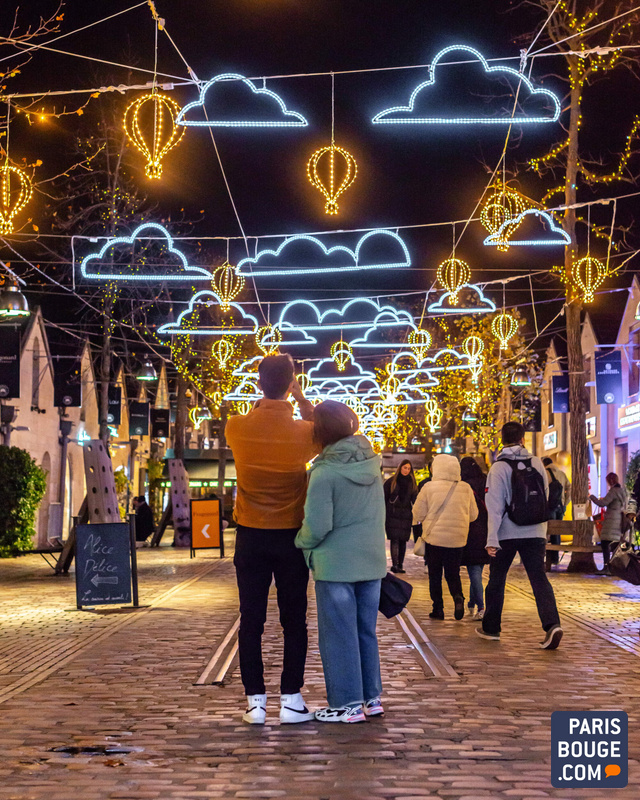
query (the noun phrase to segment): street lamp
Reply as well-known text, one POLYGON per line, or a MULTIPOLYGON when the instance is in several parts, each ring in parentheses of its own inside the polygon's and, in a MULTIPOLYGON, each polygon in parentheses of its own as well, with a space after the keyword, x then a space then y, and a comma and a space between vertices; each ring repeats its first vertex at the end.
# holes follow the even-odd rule
POLYGON ((8 283, 0 291, 0 319, 30 316, 30 312, 26 298, 19 289, 15 282, 8 283))
POLYGON ((157 373, 154 367, 148 359, 147 359, 138 371, 136 377, 138 381, 149 382, 156 381, 158 378, 157 373))
POLYGON ((518 367, 514 372, 512 376, 511 382, 511 386, 522 387, 530 386, 532 382, 530 377, 528 373, 524 367, 518 367))

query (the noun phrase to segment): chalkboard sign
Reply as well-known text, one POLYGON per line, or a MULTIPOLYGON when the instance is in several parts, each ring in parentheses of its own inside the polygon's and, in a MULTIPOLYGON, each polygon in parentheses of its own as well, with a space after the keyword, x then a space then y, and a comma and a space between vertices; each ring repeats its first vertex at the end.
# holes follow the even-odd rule
POLYGON ((76 526, 76 587, 78 608, 85 606, 132 603, 132 539, 129 523, 95 523, 76 526))

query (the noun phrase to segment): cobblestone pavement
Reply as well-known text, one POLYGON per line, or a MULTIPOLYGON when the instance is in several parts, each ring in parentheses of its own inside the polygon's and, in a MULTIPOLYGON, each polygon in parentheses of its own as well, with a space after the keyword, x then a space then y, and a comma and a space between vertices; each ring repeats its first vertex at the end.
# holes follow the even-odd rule
MULTIPOLYGON (((281 653, 276 615, 271 611, 264 640, 270 698, 268 724, 261 729, 240 724, 243 692, 236 669, 223 686, 193 686, 238 613, 232 563, 207 554, 190 562, 187 553, 166 549, 140 552, 141 601, 149 607, 127 614, 76 612, 73 578, 55 577, 36 555, 0 564, 0 800, 108 800, 214 798, 441 798, 454 800, 563 797, 605 800, 610 790, 553 790, 549 777, 550 713, 558 709, 619 709, 630 713, 630 784, 614 797, 638 798, 640 781, 639 691, 640 663, 635 645, 639 591, 613 579, 553 574, 566 633, 561 648, 553 653, 539 650, 540 626, 522 568, 512 569, 501 642, 484 642, 473 635, 474 622, 453 620, 449 599, 444 623, 428 620, 427 584, 418 559, 407 556, 409 576, 415 587, 411 612, 460 677, 431 678, 395 622, 379 619, 386 715, 362 725, 277 725, 278 665, 281 653), (130 751, 104 754, 52 752, 55 747, 73 746, 81 750, 105 745, 130 751)), ((316 638, 314 601, 310 608, 311 640, 305 692, 311 706, 324 703, 324 688, 316 638)))

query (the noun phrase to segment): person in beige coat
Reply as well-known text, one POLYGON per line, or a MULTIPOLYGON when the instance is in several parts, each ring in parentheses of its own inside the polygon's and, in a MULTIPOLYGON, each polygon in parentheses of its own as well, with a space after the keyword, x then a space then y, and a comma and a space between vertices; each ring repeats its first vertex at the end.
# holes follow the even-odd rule
POLYGON ((454 455, 438 454, 433 460, 431 481, 423 486, 419 493, 413 508, 413 525, 423 523, 422 537, 426 544, 426 557, 428 569, 430 594, 433 608, 429 616, 434 619, 444 619, 444 607, 442 589, 442 571, 455 604, 454 619, 461 620, 464 615, 464 599, 460 576, 460 567, 463 549, 467 541, 469 526, 478 516, 478 508, 470 485, 461 481, 460 463, 454 455))

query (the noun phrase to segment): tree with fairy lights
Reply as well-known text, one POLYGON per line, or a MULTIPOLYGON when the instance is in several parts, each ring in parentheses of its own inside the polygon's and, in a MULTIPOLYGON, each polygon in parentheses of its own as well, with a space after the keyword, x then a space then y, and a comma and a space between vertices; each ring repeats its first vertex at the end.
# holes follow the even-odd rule
MULTIPOLYGON (((614 229, 614 221, 600 228, 581 217, 575 206, 578 200, 590 200, 602 190, 609 196, 622 188, 620 184, 636 184, 640 171, 640 159, 634 158, 640 149, 640 116, 636 115, 630 125, 626 140, 613 165, 606 165, 612 157, 595 158, 584 152, 583 136, 589 129, 591 118, 584 113, 589 87, 597 81, 608 79, 612 71, 622 68, 637 70, 635 51, 624 48, 637 43, 640 33, 640 11, 635 0, 531 0, 526 4, 539 8, 547 20, 539 44, 551 45, 563 54, 567 70, 568 89, 562 108, 568 115, 565 138, 544 155, 532 160, 529 166, 552 183, 544 198, 545 202, 564 201, 565 207, 563 226, 572 243, 566 246, 562 275, 566 290, 565 314, 568 351, 570 430, 572 466, 572 499, 575 507, 588 502, 588 451, 586 435, 585 383, 584 362, 581 344, 581 314, 584 303, 593 299, 594 292, 612 271, 608 264, 611 248, 610 236, 614 229), (588 241, 591 233, 609 240, 602 249, 606 256, 596 261, 587 247, 578 248, 578 233, 588 241), (586 222, 586 238, 577 225, 586 222)), ((570 571, 594 571, 595 565, 591 553, 573 552, 569 567, 570 571)), ((576 520, 574 542, 578 545, 591 545, 591 522, 576 520)))

